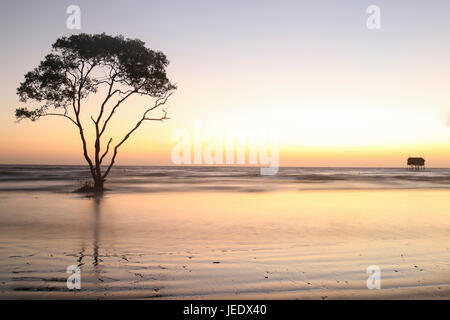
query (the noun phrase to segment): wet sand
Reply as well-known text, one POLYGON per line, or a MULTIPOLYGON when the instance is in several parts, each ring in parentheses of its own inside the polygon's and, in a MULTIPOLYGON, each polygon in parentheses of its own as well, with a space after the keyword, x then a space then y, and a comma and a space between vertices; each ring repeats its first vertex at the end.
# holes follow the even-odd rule
POLYGON ((0 192, 0 298, 44 299, 48 298, 79 299, 83 298, 186 299, 382 299, 450 299, 450 229, 449 208, 450 190, 315 190, 311 191, 246 192, 205 192, 111 193, 100 199, 88 198, 78 194, 45 192, 0 192), (366 269, 370 264, 381 267, 381 290, 368 290, 366 269), (81 290, 67 290, 68 265, 81 266, 81 290))

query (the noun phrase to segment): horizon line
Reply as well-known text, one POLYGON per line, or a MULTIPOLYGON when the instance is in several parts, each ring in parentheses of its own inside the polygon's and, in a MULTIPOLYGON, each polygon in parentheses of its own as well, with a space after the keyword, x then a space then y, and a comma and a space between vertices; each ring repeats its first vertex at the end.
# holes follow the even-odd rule
MULTIPOLYGON (((250 165, 200 165, 196 164, 182 165, 175 165, 171 164, 167 165, 157 164, 135 164, 129 165, 123 164, 125 165, 115 165, 115 167, 196 167, 201 168, 205 167, 228 168, 261 168, 266 166, 250 165)), ((277 166, 280 168, 372 168, 395 169, 400 169, 402 168, 407 169, 407 166, 385 166, 387 167, 379 166, 316 166, 277 166)), ((39 163, 30 164, 17 163, 19 164, 11 163, 0 163, 0 166, 68 166, 89 167, 88 164, 47 164, 39 163)), ((424 168, 437 169, 450 169, 450 167, 428 166, 424 168)), ((104 166, 107 167, 107 165, 104 166)))

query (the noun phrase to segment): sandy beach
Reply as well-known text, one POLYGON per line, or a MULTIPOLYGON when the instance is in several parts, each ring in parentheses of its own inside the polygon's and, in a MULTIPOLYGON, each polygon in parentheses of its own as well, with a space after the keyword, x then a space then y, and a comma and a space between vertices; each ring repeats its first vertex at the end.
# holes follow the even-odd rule
POLYGON ((0 299, 82 298, 103 299, 125 298, 142 299, 323 299, 450 299, 450 223, 448 216, 450 189, 405 189, 329 190, 322 188, 317 190, 280 190, 268 192, 204 191, 168 192, 111 192, 100 199, 67 192, 31 191, 8 191, 0 193, 0 299), (66 285, 68 265, 81 266, 81 290, 69 290, 66 285), (368 290, 366 268, 375 264, 381 268, 381 290, 368 290))

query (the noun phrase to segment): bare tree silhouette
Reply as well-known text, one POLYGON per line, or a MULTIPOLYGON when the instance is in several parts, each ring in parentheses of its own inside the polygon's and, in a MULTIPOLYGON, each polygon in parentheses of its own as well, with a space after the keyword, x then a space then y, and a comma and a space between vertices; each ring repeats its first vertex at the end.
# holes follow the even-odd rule
POLYGON ((84 157, 89 167, 94 184, 87 191, 103 192, 106 179, 115 162, 119 149, 140 126, 145 121, 162 121, 168 119, 166 111, 159 117, 152 117, 149 113, 165 104, 176 87, 167 77, 166 68, 169 62, 163 53, 146 48, 143 41, 136 39, 126 39, 122 36, 110 36, 103 33, 94 35, 82 34, 59 38, 52 46, 53 50, 35 69, 25 74, 25 81, 21 83, 17 91, 22 102, 34 101, 41 105, 33 110, 24 107, 16 109, 15 114, 18 120, 27 118, 33 121, 49 116, 64 117, 77 127, 81 140, 84 157), (102 151, 102 138, 112 117, 120 106, 133 95, 147 96, 155 99, 153 105, 147 108, 141 117, 128 133, 113 146, 110 161, 102 173, 102 164, 110 151, 111 137, 102 151), (94 155, 92 159, 89 155, 85 132, 80 116, 82 109, 82 102, 88 95, 97 93, 102 87, 107 93, 99 107, 98 115, 90 117, 95 128, 94 155))

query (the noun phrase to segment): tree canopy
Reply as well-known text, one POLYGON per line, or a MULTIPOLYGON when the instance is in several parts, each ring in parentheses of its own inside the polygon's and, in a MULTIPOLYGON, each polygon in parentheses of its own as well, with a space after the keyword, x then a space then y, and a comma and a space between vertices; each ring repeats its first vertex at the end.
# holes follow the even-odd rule
POLYGON ((144 42, 138 39, 129 39, 122 36, 112 36, 104 34, 80 34, 59 38, 52 46, 52 50, 36 68, 25 74, 25 79, 16 90, 21 102, 27 103, 31 101, 40 105, 31 110, 25 107, 17 108, 15 113, 17 120, 28 119, 35 121, 45 116, 58 116, 67 118, 78 127, 83 147, 83 153, 90 169, 97 189, 103 190, 103 184, 114 163, 118 149, 139 126, 146 120, 156 120, 161 121, 167 119, 165 110, 163 116, 159 118, 150 118, 149 113, 165 103, 176 87, 167 77, 166 68, 169 62, 164 54, 159 51, 154 51, 146 47, 144 42), (156 99, 152 107, 147 108, 143 115, 132 129, 115 145, 113 154, 109 165, 103 174, 101 168, 102 162, 109 152, 112 137, 101 155, 101 138, 110 120, 119 106, 132 95, 148 96, 156 99), (97 93, 103 85, 107 93, 99 107, 98 116, 91 116, 96 131, 94 160, 90 158, 80 115, 82 108, 82 101, 90 95, 97 93))

